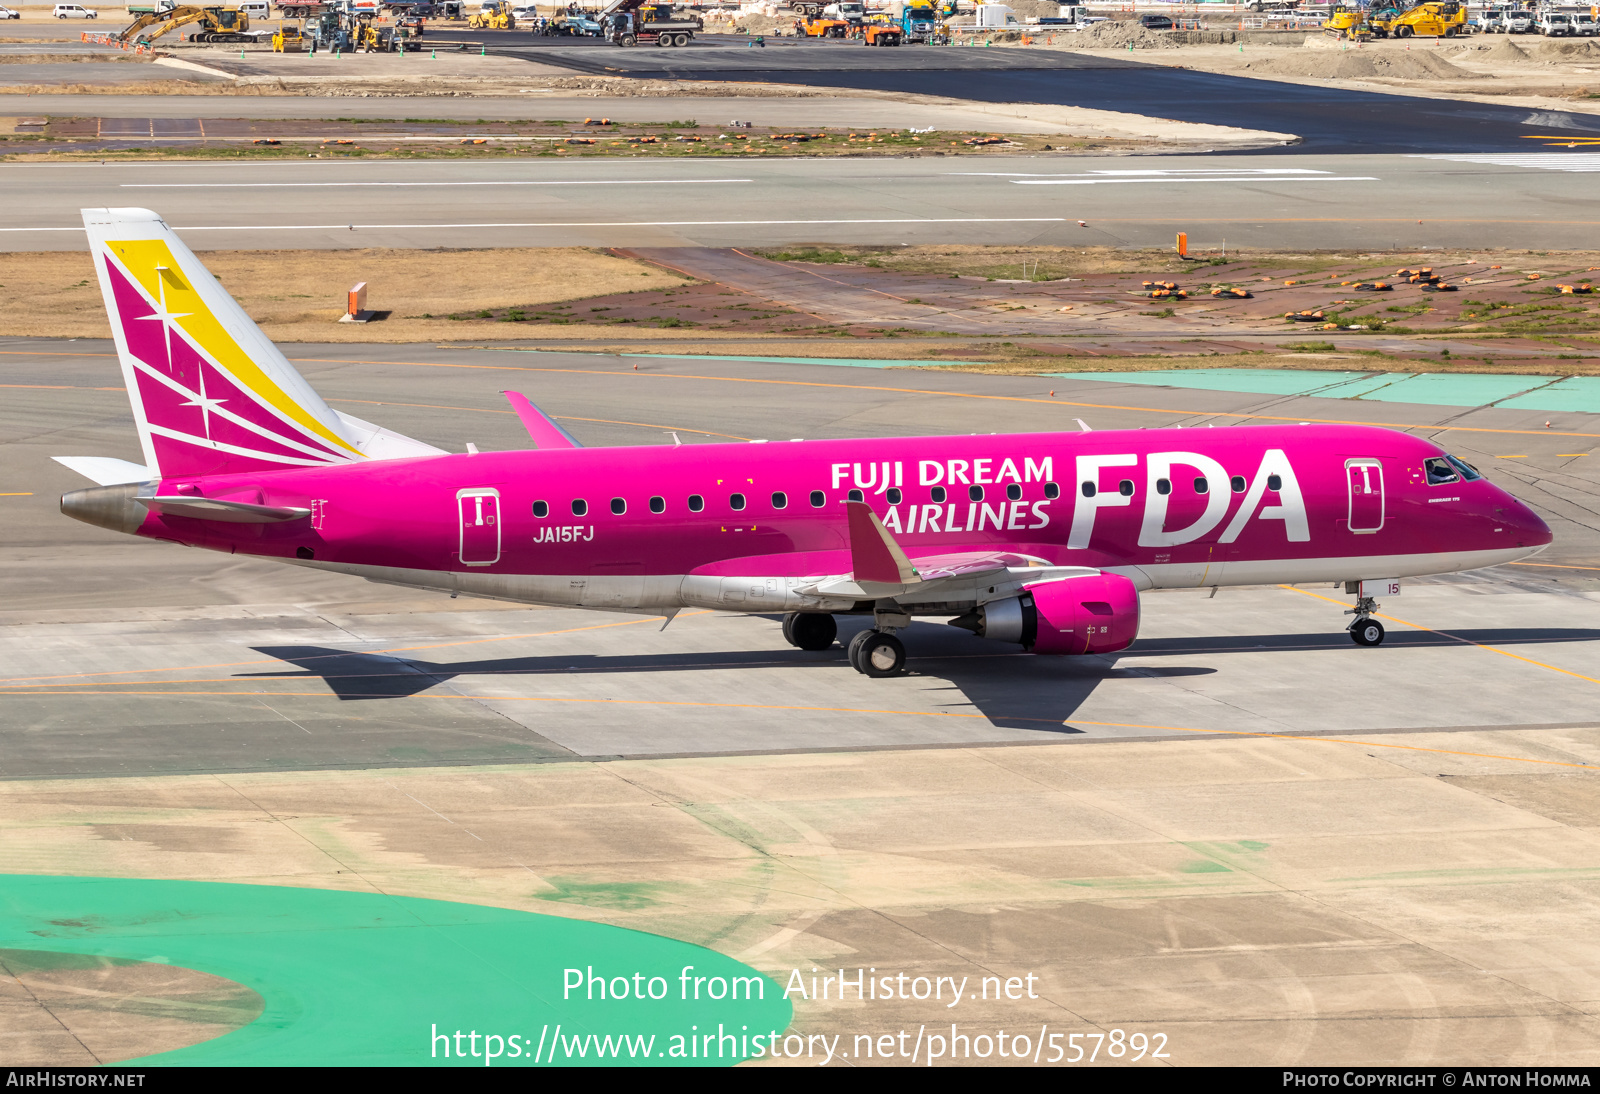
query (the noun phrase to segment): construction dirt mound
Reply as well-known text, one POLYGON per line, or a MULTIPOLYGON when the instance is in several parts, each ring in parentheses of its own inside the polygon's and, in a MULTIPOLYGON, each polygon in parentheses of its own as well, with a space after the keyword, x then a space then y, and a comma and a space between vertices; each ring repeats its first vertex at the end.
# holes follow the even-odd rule
POLYGON ((1527 62, 1530 58, 1530 54, 1510 38, 1504 38, 1492 47, 1484 47, 1484 52, 1475 54, 1472 59, 1486 62, 1507 63, 1527 62))
POLYGON ((1535 59, 1545 61, 1600 60, 1600 41, 1592 40, 1546 40, 1531 44, 1529 51, 1535 59))
POLYGON ((1148 30, 1133 20, 1108 20, 1093 25, 1075 35, 1072 40, 1072 45, 1090 48, 1127 48, 1131 46, 1136 49, 1171 48, 1173 43, 1168 37, 1148 30))
POLYGON ((1337 51, 1318 50, 1251 63, 1244 66, 1252 72, 1323 79, 1395 78, 1413 80, 1456 79, 1472 79, 1480 77, 1428 52, 1421 50, 1380 52, 1366 49, 1349 49, 1337 51))

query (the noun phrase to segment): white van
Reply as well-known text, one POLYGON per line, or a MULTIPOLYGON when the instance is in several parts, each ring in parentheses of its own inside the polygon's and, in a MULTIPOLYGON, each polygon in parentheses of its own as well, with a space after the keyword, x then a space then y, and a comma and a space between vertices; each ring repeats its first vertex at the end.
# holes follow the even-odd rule
POLYGON ((65 4, 59 3, 54 5, 52 13, 58 19, 80 18, 93 20, 98 17, 95 10, 86 8, 78 4, 65 4))

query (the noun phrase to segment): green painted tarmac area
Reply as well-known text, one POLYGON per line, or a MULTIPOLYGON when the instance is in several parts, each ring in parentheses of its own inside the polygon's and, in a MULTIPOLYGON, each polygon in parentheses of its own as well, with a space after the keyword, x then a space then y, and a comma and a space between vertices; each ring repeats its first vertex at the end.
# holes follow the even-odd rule
POLYGON ((1089 372, 1053 373, 1048 375, 1064 379, 1290 396, 1305 396, 1464 407, 1498 406, 1506 408, 1551 411, 1600 412, 1600 377, 1556 377, 1518 374, 1364 373, 1296 369, 1175 369, 1133 372, 1089 372))
POLYGON ((784 1032, 793 1013, 778 984, 729 957, 688 943, 600 924, 493 907, 357 892, 200 882, 58 876, 0 875, 0 948, 101 956, 191 968, 234 981, 260 994, 265 1006, 257 1020, 218 1038, 137 1061, 149 1065, 526 1066, 541 1064, 602 1066, 730 1065, 745 1057, 751 1035, 784 1032), (626 998, 589 999, 589 970, 615 991, 621 976, 626 998), (732 1033, 736 1048, 719 1054, 728 1041, 694 1039, 720 1031, 732 1033), (458 1042, 479 1051, 454 1056, 456 1030, 480 1035, 458 1042), (758 999, 733 1001, 727 993, 753 986, 758 999), (568 992, 569 969, 580 970, 584 987, 568 992), (685 977, 701 998, 684 1001, 685 977))

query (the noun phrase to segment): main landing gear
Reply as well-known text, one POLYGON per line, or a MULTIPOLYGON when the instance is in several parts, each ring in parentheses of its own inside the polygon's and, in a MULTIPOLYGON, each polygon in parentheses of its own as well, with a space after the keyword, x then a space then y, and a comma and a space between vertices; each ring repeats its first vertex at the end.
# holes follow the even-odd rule
POLYGON ((831 648, 837 637, 837 624, 832 614, 813 613, 791 613, 785 616, 782 626, 784 639, 793 646, 810 651, 819 651, 831 648))
MULTIPOLYGON (((875 620, 879 627, 862 631, 853 637, 847 647, 848 660, 855 670, 873 679, 895 676, 904 672, 907 657, 905 648, 892 631, 909 624, 909 617, 896 611, 879 613, 875 620)), ((832 614, 808 612, 786 614, 783 623, 783 637, 792 645, 805 650, 820 651, 831 647, 837 637, 837 624, 832 614)))

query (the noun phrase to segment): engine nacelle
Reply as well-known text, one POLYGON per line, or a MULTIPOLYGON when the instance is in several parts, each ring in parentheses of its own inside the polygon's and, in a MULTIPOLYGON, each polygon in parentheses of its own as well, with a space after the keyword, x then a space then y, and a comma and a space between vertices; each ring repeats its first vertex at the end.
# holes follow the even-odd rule
POLYGON ((1127 648, 1138 636, 1140 605, 1137 589, 1129 578, 1113 574, 1094 574, 1025 586, 1020 596, 990 602, 951 622, 983 637, 1018 643, 1035 654, 1073 655, 1111 653, 1127 648))

